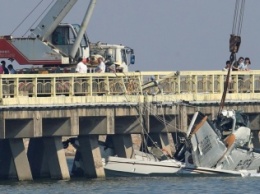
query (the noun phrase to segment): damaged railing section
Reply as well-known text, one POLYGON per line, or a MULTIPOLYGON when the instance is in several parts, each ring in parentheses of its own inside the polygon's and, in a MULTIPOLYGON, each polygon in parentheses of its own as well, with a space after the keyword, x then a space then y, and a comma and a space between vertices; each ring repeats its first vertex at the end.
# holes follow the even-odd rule
POLYGON ((260 93, 260 71, 232 72, 230 77, 226 79, 226 72, 220 71, 180 71, 175 72, 142 72, 120 73, 102 73, 80 74, 74 73, 52 74, 26 74, 0 75, 0 98, 14 98, 23 96, 32 97, 44 97, 67 96, 78 96, 115 95, 150 95, 161 94, 165 95, 169 94, 183 94, 187 93, 198 94, 204 93, 209 94, 221 94, 224 89, 224 84, 226 80, 229 82, 228 91, 230 93, 260 93))

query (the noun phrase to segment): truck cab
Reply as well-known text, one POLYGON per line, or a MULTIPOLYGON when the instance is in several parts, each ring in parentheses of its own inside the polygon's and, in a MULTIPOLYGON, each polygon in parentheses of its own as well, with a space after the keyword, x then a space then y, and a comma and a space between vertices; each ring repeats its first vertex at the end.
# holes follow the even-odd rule
MULTIPOLYGON (((134 64, 135 61, 134 50, 129 47, 121 45, 103 43, 99 42, 95 43, 90 43, 85 32, 82 39, 75 58, 79 58, 79 57, 92 59, 88 65, 91 70, 91 68, 95 69, 98 64, 95 61, 97 56, 102 56, 105 60, 109 57, 113 58, 118 70, 124 72, 128 72, 128 67, 130 64, 134 64)), ((57 27, 47 40, 66 56, 70 56, 69 55, 77 37, 78 33, 80 29, 80 25, 74 24, 62 23, 57 27)), ((70 63, 74 63, 71 60, 70 63)))
POLYGON ((95 61, 98 56, 102 56, 106 62, 109 58, 112 58, 113 59, 113 63, 116 65, 118 72, 128 72, 128 66, 135 63, 135 59, 134 50, 129 47, 122 45, 110 44, 98 42, 96 43, 90 43, 90 68, 95 68, 96 64, 97 65, 95 61))

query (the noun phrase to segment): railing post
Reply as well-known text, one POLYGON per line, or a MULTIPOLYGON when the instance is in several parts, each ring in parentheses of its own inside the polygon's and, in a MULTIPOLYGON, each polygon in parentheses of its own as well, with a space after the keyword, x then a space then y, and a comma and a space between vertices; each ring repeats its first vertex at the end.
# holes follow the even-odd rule
POLYGON ((88 80, 88 85, 89 89, 88 87, 89 95, 92 96, 93 96, 93 78, 91 75, 88 80))
POLYGON ((207 84, 208 86, 207 81, 207 75, 204 75, 203 78, 202 84, 203 83, 202 85, 203 87, 202 91, 205 93, 207 92, 207 87, 208 89, 207 84))
POLYGON ((255 76, 256 75, 252 74, 250 76, 250 93, 255 93, 255 76))
POLYGON ((193 80, 192 84, 194 81, 195 88, 194 86, 195 90, 194 88, 194 92, 197 96, 198 88, 198 80, 197 75, 193 75, 193 80))
POLYGON ((33 97, 37 97, 38 93, 38 81, 37 77, 34 77, 32 84, 33 84, 33 95, 32 93, 33 97))
POLYGON ((224 75, 223 74, 218 77, 219 89, 219 93, 223 94, 224 88, 224 75))
POLYGON ((239 92, 238 87, 239 83, 238 82, 238 74, 236 74, 235 77, 235 84, 233 85, 234 89, 234 92, 237 93, 239 92))
POLYGON ((109 76, 106 76, 105 79, 105 84, 104 88, 106 93, 106 95, 110 95, 110 89, 109 76))
POLYGON ((181 75, 179 75, 178 77, 177 75, 177 79, 176 82, 177 80, 177 85, 178 87, 176 93, 179 94, 181 93, 181 75))
POLYGON ((70 76, 70 87, 69 96, 74 96, 74 86, 75 80, 73 75, 71 78, 70 76))
POLYGON ((14 81, 14 98, 18 96, 19 94, 19 78, 15 78, 14 81))
POLYGON ((52 77, 51 80, 51 96, 54 97, 56 96, 56 77, 52 77))
POLYGON ((211 77, 211 94, 214 94, 215 92, 215 88, 214 90, 215 86, 215 82, 214 81, 215 77, 213 74, 211 77))
POLYGON ((143 94, 142 84, 143 82, 143 76, 141 74, 138 76, 139 86, 141 94, 142 96, 143 94))

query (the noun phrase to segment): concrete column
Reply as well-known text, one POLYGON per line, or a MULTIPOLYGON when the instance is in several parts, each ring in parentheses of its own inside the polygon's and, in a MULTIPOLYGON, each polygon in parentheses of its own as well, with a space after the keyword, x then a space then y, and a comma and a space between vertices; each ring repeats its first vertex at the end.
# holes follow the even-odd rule
POLYGON ((181 131, 186 132, 188 127, 188 121, 187 108, 188 107, 184 106, 179 105, 177 108, 178 112, 177 125, 177 129, 178 127, 181 131))
POLYGON ((32 173, 34 179, 37 178, 49 178, 50 176, 49 168, 48 165, 47 158, 45 154, 45 149, 43 141, 43 138, 31 138, 29 142, 27 156, 28 154, 28 157, 32 173))
POLYGON ((18 180, 33 180, 31 171, 28 159, 25 151, 25 147, 23 141, 23 139, 9 139, 10 148, 11 148, 12 155, 14 162, 17 174, 18 180))
POLYGON ((107 134, 114 134, 115 132, 115 113, 114 109, 107 109, 107 115, 106 119, 107 123, 107 134))
POLYGON ((87 135, 85 136, 79 136, 78 139, 80 147, 80 152, 82 161, 80 164, 82 169, 87 177, 96 178, 96 177, 100 178, 101 177, 105 177, 105 174, 104 169, 102 163, 102 159, 100 150, 98 142, 98 135, 87 135))
POLYGON ((71 172, 72 172, 72 175, 78 177, 83 177, 85 173, 84 174, 83 163, 80 151, 78 150, 80 149, 77 149, 74 159, 71 172))
POLYGON ((34 127, 33 125, 34 133, 34 137, 38 137, 42 136, 42 116, 40 112, 41 111, 35 111, 35 113, 33 115, 33 121, 34 127))
POLYGON ((64 149, 63 149, 61 137, 49 137, 47 138, 36 138, 30 139, 30 141, 28 151, 28 156, 30 163, 30 164, 32 171, 33 177, 40 178, 49 178, 49 177, 53 179, 70 179, 70 176, 64 149))
POLYGON ((52 179, 62 179, 62 180, 66 179, 70 179, 70 175, 69 172, 66 158, 62 143, 62 138, 60 137, 50 137, 48 138, 43 138, 45 150, 45 155, 46 153, 49 168, 50 172, 50 175, 52 179))
POLYGON ((4 140, 0 140, 0 178, 3 179, 17 179, 17 174, 16 169, 14 164, 14 160, 13 160, 11 151, 10 147, 9 140, 5 139, 4 140))
POLYGON ((133 146, 131 135, 132 134, 126 134, 128 135, 122 134, 123 135, 119 134, 121 135, 113 135, 113 143, 115 151, 115 152, 119 157, 130 158, 135 158, 133 146))

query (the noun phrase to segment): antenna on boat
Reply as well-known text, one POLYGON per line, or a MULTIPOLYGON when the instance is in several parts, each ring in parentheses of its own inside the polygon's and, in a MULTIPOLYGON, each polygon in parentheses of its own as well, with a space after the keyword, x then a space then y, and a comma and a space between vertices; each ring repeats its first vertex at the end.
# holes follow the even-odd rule
POLYGON ((241 42, 241 32, 242 28, 243 20, 245 5, 245 0, 236 0, 233 23, 232 34, 230 35, 229 44, 229 49, 231 53, 230 58, 230 64, 231 64, 228 69, 228 71, 224 85, 224 89, 221 100, 218 114, 218 116, 223 109, 225 102, 227 90, 229 83, 230 74, 234 63, 236 62, 236 53, 238 52, 241 42))

